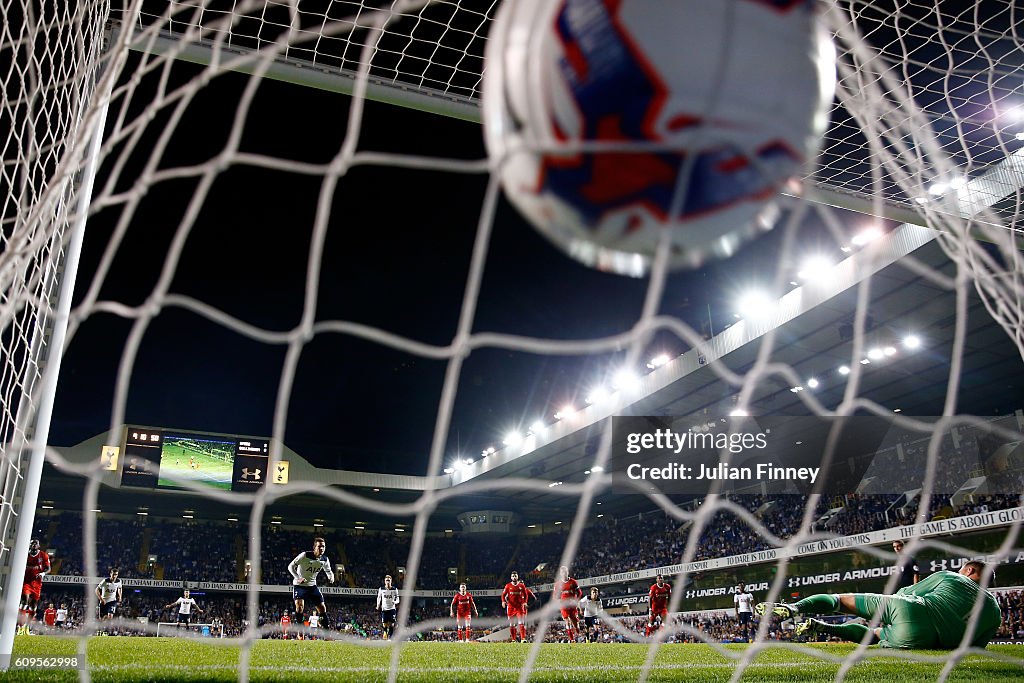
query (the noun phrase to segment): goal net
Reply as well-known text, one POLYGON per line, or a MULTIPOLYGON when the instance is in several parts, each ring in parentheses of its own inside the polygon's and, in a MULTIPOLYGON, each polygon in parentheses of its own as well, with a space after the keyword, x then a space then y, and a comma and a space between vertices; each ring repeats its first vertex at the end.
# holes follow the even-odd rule
POLYGON ((188 625, 177 622, 157 622, 156 633, 156 637, 162 637, 224 638, 224 628, 222 623, 193 623, 188 625))
MULTIPOLYGON (((628 508, 671 520, 672 562, 639 566, 631 581, 653 582, 659 567, 672 565, 670 613, 686 611, 687 589, 707 571, 748 566, 762 588, 757 601, 782 602, 792 595, 795 559, 826 549, 856 550, 885 564, 896 559, 883 545, 905 538, 908 552, 1009 562, 1019 549, 1019 513, 979 522, 999 537, 970 548, 929 523, 1020 508, 1023 340, 1020 202, 1024 168, 1024 101, 1019 90, 1021 13, 1009 1, 821 0, 821 17, 837 49, 837 89, 821 150, 802 178, 780 195, 777 227, 732 258, 677 275, 656 264, 646 277, 632 280, 585 269, 544 242, 501 196, 498 159, 487 159, 479 124, 484 55, 499 0, 230 0, 47 3, 15 0, 0 5, 0 62, 3 66, 0 268, 0 392, 0 575, 4 580, 0 654, 11 654, 43 462, 82 480, 82 577, 99 577, 96 522, 105 463, 75 464, 52 448, 51 431, 99 416, 113 434, 131 421, 187 429, 272 435, 269 472, 283 461, 282 443, 338 452, 337 469, 390 472, 398 453, 417 452, 422 490, 412 503, 383 503, 372 485, 340 487, 311 478, 241 494, 174 477, 180 488, 248 512, 247 546, 237 552, 254 569, 274 541, 266 522, 275 501, 315 492, 326 506, 390 516, 403 522, 403 590, 449 588, 421 579, 425 543, 438 506, 452 496, 518 492, 536 509, 555 499, 572 503, 551 535, 519 537, 520 562, 531 543, 558 543, 554 555, 586 585, 602 571, 580 563, 584 533, 605 515, 598 506, 620 495, 644 501, 628 508), (615 489, 616 417, 655 415, 677 430, 708 432, 721 417, 882 416, 903 435, 846 490, 811 486, 761 487, 755 505, 717 484, 699 493, 663 486, 615 489), (489 409, 491 422, 545 422, 524 440, 482 422, 489 409), (529 453, 558 442, 577 455, 549 466, 529 453), (373 388, 386 375, 420 387, 395 398, 373 388), (428 437, 412 445, 384 413, 391 410, 428 437), (763 299, 744 311, 732 299, 759 278, 763 299), (842 516, 854 508, 884 521, 867 530, 842 516), (902 494, 878 511, 856 501, 877 494, 902 494), (721 544, 725 528, 741 538, 755 557, 721 544), (611 368, 642 370, 643 378, 613 384, 611 368), (609 375, 606 394, 584 386, 598 370, 609 375), (800 262, 817 249, 828 257, 814 272, 800 262), (337 395, 367 392, 361 412, 337 395), (308 407, 306 395, 333 396, 319 409, 308 407), (795 505, 784 525, 771 515, 795 505), (486 476, 506 464, 511 476, 486 476)), ((826 678, 842 678, 866 656, 868 641, 841 656, 791 644, 766 618, 746 650, 723 649, 697 621, 678 620, 649 636, 613 623, 616 633, 649 647, 625 675, 643 680, 658 671, 663 643, 678 636, 713 644, 730 675, 741 676, 766 649, 789 648, 828 663, 826 678)), ((262 633, 259 569, 231 579, 247 583, 240 668, 245 681, 262 633)), ((413 622, 414 599, 397 607, 397 636, 382 667, 391 682, 399 677, 406 640, 440 622, 413 622)), ((535 642, 518 671, 523 681, 539 666, 543 638, 559 615, 551 601, 531 619, 535 642)), ((944 677, 977 651, 965 640, 936 671, 944 677)), ((982 660, 1018 669, 1022 660, 991 649, 982 660)), ((823 437, 813 462, 829 461, 836 445, 823 437)), ((922 666, 937 661, 902 653, 922 666)), ((180 633, 160 622, 157 635, 180 633)))

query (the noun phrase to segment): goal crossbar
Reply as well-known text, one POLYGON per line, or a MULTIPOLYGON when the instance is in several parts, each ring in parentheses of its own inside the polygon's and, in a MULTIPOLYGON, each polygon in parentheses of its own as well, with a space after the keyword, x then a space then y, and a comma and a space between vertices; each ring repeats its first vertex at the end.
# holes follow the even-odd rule
MULTIPOLYGON (((266 58, 253 50, 206 39, 184 42, 174 33, 161 29, 152 34, 139 35, 128 45, 131 50, 163 56, 167 55, 188 62, 206 66, 216 63, 225 66, 228 70, 247 75, 262 73, 263 77, 296 85, 349 95, 354 93, 359 74, 346 69, 326 67, 309 61, 283 55, 276 55, 265 70, 259 67, 260 61, 266 58)), ((374 101, 478 123, 481 119, 478 102, 472 98, 442 91, 425 86, 411 86, 369 75, 365 98, 374 101)), ((113 22, 114 32, 122 30, 120 22, 113 22)))

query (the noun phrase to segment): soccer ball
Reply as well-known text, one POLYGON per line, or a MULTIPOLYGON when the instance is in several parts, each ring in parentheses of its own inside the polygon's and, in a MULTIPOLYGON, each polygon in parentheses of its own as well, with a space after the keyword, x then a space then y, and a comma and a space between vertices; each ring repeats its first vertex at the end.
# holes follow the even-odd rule
POLYGON ((784 185, 800 173, 819 147, 835 85, 835 51, 817 17, 813 0, 505 0, 488 37, 482 95, 485 141, 505 192, 513 204, 553 243, 588 266, 638 276, 645 274, 662 239, 668 242, 670 268, 694 266, 710 256, 730 256, 745 239, 771 226, 779 212, 773 200, 784 185))

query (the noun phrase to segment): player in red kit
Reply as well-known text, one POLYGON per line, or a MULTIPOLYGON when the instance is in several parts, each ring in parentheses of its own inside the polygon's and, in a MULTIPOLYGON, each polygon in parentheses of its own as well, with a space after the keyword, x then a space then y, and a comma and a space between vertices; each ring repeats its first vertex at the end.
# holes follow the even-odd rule
POLYGON ((29 624, 36 611, 41 594, 42 578, 51 568, 49 556, 46 552, 40 549, 40 543, 38 539, 31 539, 30 544, 23 584, 21 605, 19 609, 19 632, 26 634, 30 633, 29 624))
POLYGON ((534 593, 520 581, 517 572, 511 572, 510 581, 504 588, 501 597, 502 607, 506 608, 510 626, 510 635, 512 640, 526 641, 526 635, 525 620, 527 612, 527 605, 530 600, 535 598, 534 593), (518 625, 518 638, 516 638, 518 625))
POLYGON ((470 642, 471 624, 471 616, 479 616, 473 597, 467 590, 467 585, 464 583, 460 583, 459 590, 453 597, 450 608, 450 615, 456 618, 458 641, 470 642))
POLYGON ((579 617, 578 602, 582 596, 582 592, 575 579, 569 576, 569 568, 563 565, 560 569, 560 579, 555 583, 554 591, 561 601, 561 614, 566 625, 569 642, 576 642, 576 638, 579 632, 579 617))
POLYGON ((288 633, 289 627, 291 623, 291 619, 287 612, 284 612, 280 620, 280 623, 282 631, 282 639, 288 640, 288 633))
POLYGON ((671 594, 671 585, 665 582, 664 576, 659 574, 656 578, 656 583, 651 586, 649 593, 649 602, 650 606, 649 617, 645 635, 649 637, 656 628, 656 621, 659 628, 664 623, 667 617, 668 602, 671 594))
POLYGON ((44 623, 50 631, 55 630, 57 611, 53 603, 49 603, 49 604, 43 615, 44 623))

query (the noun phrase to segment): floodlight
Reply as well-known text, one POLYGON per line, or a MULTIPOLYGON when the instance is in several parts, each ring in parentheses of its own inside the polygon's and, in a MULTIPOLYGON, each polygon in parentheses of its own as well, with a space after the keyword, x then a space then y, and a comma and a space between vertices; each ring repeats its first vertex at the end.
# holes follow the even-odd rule
POLYGON ((614 389, 618 390, 631 392, 637 390, 640 385, 640 380, 635 374, 628 370, 621 370, 614 376, 612 384, 614 389))
POLYGON ((741 295, 737 301, 736 310, 736 316, 740 318, 751 319, 755 319, 762 318, 770 314, 775 305, 775 301, 770 298, 766 293, 756 290, 751 290, 741 295))
POLYGON ((816 255, 806 259, 801 265, 800 269, 797 274, 800 279, 804 281, 822 281, 828 278, 830 275, 834 264, 826 256, 816 255))
POLYGON ((651 359, 647 364, 647 368, 654 369, 663 366, 669 362, 669 358, 667 354, 659 354, 651 359))
POLYGON ((855 246, 862 246, 882 236, 882 231, 877 227, 870 227, 860 232, 851 239, 851 243, 855 246))

